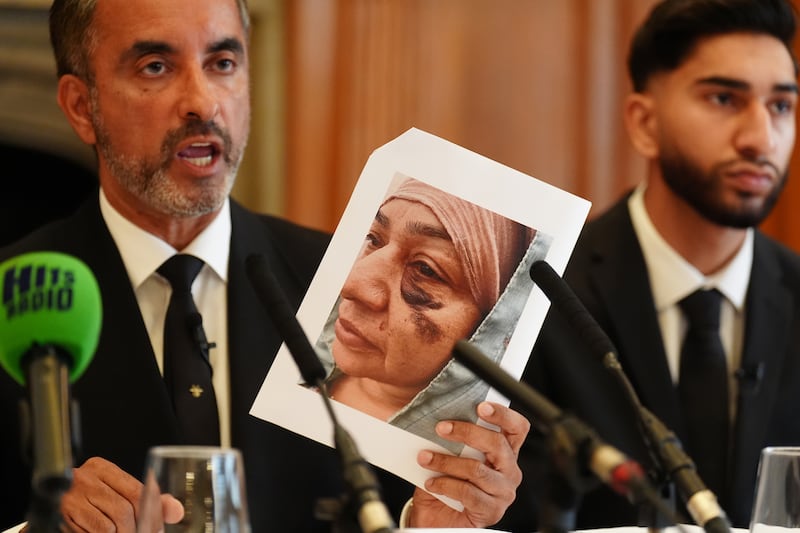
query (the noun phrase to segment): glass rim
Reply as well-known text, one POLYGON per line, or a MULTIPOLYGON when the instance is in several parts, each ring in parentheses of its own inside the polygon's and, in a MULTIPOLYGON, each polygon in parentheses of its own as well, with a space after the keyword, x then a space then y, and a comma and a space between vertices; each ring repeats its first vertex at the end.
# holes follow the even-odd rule
POLYGON ((196 445, 159 445, 150 448, 148 452, 149 456, 174 457, 183 457, 202 458, 233 454, 237 456, 241 455, 239 450, 231 447, 196 445))
POLYGON ((800 446, 767 446, 762 449, 762 454, 770 454, 793 455, 800 455, 800 446))

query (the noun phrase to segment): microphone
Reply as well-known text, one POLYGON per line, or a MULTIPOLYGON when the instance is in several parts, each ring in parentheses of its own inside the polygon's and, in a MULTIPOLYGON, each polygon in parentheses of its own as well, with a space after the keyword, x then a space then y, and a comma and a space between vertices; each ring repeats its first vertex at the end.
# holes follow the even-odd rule
POLYGON ((362 533, 391 533, 395 526, 391 516, 381 498, 379 483, 368 463, 361 455, 353 438, 338 421, 332 406, 324 381, 326 373, 324 368, 303 330, 272 272, 265 256, 254 253, 246 258, 246 271, 260 301, 267 311, 285 342, 305 382, 318 387, 334 427, 334 444, 341 460, 344 480, 352 500, 345 503, 354 509, 362 533))
POLYGON ((213 377, 213 369, 210 362, 210 350, 217 346, 216 342, 209 342, 207 339, 203 324, 202 316, 198 311, 189 315, 188 320, 191 333, 194 341, 200 350, 204 361, 209 368, 209 369, 213 377))
POLYGON ((761 361, 754 365, 756 366, 743 364, 741 368, 737 369, 734 374, 739 383, 741 392, 749 394, 757 394, 761 385, 765 371, 765 363, 761 361))
POLYGON ((98 284, 89 268, 77 258, 56 252, 32 252, 9 259, 0 264, 0 277, 3 311, 0 321, 0 364, 13 379, 28 389, 29 405, 23 405, 23 418, 27 428, 25 453, 31 455, 33 464, 32 485, 34 495, 32 507, 31 527, 34 531, 40 522, 60 518, 60 497, 71 486, 74 441, 70 423, 69 383, 79 378, 87 368, 97 347, 101 326, 102 306, 98 284))
MULTIPOLYGON (((593 429, 575 417, 565 413, 530 386, 516 380, 468 341, 460 340, 455 343, 452 353, 455 359, 527 412, 532 422, 541 433, 553 435, 557 442, 557 451, 556 463, 563 469, 566 459, 576 460, 579 468, 589 470, 600 480, 617 492, 634 500, 645 499, 662 508, 663 504, 651 486, 639 464, 625 456, 622 452, 602 441, 593 429)), ((579 478, 570 480, 573 486, 587 485, 579 478)), ((672 510, 664 509, 668 517, 672 510)))
POLYGON ((639 424, 649 449, 655 453, 663 471, 674 480, 685 504, 694 521, 709 533, 730 533, 730 526, 727 517, 719 505, 716 497, 705 485, 697 473, 694 463, 684 451, 678 438, 653 414, 643 406, 619 362, 614 345, 569 286, 545 261, 539 260, 531 266, 530 275, 555 307, 559 310, 592 351, 601 358, 605 367, 613 373, 639 418, 639 424))
POLYGON ((277 328, 288 348, 303 378, 307 383, 314 384, 325 379, 326 373, 321 363, 301 326, 297 320, 294 311, 287 300, 271 270, 268 260, 264 255, 252 254, 246 258, 246 270, 248 277, 256 292, 257 296, 277 328))

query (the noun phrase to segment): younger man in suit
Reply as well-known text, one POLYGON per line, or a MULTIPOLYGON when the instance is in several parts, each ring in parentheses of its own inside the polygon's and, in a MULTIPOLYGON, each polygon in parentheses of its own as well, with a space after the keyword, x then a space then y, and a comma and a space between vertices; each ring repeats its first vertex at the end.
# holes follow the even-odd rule
MULTIPOLYGON (((676 432, 735 526, 748 527, 760 450, 767 445, 800 444, 800 423, 794 411, 800 403, 800 257, 754 229, 774 205, 784 184, 795 138, 796 66, 792 50, 796 16, 789 0, 666 0, 656 5, 636 34, 630 48, 629 69, 633 87, 623 111, 632 145, 647 159, 647 174, 639 187, 584 228, 564 277, 616 346, 621 363, 644 405, 676 432), (679 302, 699 288, 721 294, 718 331, 722 346, 720 389, 713 389, 709 378, 698 400, 687 400, 683 392, 693 377, 683 373, 692 365, 681 359, 681 347, 690 325, 679 302), (717 414, 707 414, 698 435, 690 429, 693 416, 712 403, 721 405, 717 414), (712 438, 712 426, 720 426, 721 441, 705 455, 702 446, 712 438)), ((649 458, 629 404, 597 354, 590 353, 556 310, 551 310, 533 353, 526 377, 539 390, 592 425, 607 440, 646 464, 649 458)), ((637 523, 636 512, 625 500, 604 489, 588 493, 579 506, 578 528, 637 523)))

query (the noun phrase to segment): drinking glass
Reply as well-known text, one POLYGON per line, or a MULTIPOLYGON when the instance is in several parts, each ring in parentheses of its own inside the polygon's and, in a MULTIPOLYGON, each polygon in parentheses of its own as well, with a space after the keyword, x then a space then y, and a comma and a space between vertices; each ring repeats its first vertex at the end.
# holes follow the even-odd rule
POLYGON ((161 530, 167 533, 250 533, 246 499, 243 464, 241 453, 237 449, 200 446, 161 446, 150 449, 146 462, 145 477, 137 529, 138 533, 154 533, 161 530), (162 513, 162 495, 170 494, 183 504, 184 518, 175 524, 164 524, 162 513))
POLYGON ((767 447, 762 450, 758 471, 756 496, 750 526, 751 533, 777 532, 782 530, 800 528, 800 447, 767 447))

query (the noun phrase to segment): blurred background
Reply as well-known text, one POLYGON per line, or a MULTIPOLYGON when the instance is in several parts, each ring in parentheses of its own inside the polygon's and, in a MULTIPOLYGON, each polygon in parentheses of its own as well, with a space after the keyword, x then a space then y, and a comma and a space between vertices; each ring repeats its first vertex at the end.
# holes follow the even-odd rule
MULTIPOLYGON (((255 210, 281 215, 308 226, 333 232, 370 153, 411 127, 420 128, 594 202, 590 217, 602 211, 643 178, 644 164, 630 146, 621 121, 621 106, 629 87, 625 67, 628 42, 636 25, 643 19, 656 0, 249 0, 253 21, 251 61, 253 111, 252 134, 233 196, 255 210)), ((0 154, 9 162, 4 173, 0 243, 6 242, 46 219, 64 215, 94 185, 93 154, 76 139, 55 104, 55 71, 47 35, 47 0, 0 0, 0 154)), ((800 252, 800 191, 800 185, 791 177, 781 201, 762 229, 800 252)), ((794 156, 791 175, 800 173, 800 156, 794 156)))

